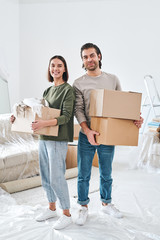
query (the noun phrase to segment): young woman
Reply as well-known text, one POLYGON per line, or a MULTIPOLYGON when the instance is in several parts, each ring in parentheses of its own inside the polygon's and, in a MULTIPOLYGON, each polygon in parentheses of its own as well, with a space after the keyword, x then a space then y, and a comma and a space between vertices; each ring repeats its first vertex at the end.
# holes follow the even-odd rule
MULTIPOLYGON (((41 177, 42 181, 42 185, 47 193, 47 197, 49 202, 49 206, 46 210, 36 217, 36 221, 44 221, 50 218, 53 218, 57 216, 56 211, 56 203, 57 197, 60 203, 60 207, 63 211, 63 214, 53 226, 54 229, 61 229, 66 227, 72 223, 72 221, 69 209, 70 209, 70 202, 67 183, 65 177, 66 164, 65 163, 68 146, 68 142, 73 141, 73 112, 75 96, 74 93, 73 88, 67 83, 68 79, 68 72, 67 65, 65 59, 61 56, 55 56, 50 59, 48 69, 48 78, 49 82, 53 82, 55 84, 44 91, 43 98, 49 103, 49 107, 59 109, 61 110, 61 115, 55 119, 49 120, 39 120, 32 123, 32 128, 34 131, 38 130, 47 126, 52 126, 59 125, 59 131, 57 137, 51 136, 40 135, 39 146, 39 160, 41 177)), ((15 118, 12 114, 11 119, 12 124, 15 118)))
MULTIPOLYGON (((41 177, 42 181, 42 185, 46 192, 49 203, 49 208, 36 217, 36 221, 44 221, 50 218, 53 218, 57 216, 56 211, 56 201, 58 197, 60 207, 63 211, 63 215, 56 222, 53 227, 55 229, 62 229, 66 227, 72 223, 72 221, 69 209, 70 209, 70 203, 67 183, 65 179, 65 173, 66 167, 65 163, 67 151, 68 142, 73 141, 73 114, 74 102, 75 98, 73 88, 67 83, 68 79, 68 72, 67 65, 65 59, 61 56, 55 56, 50 59, 48 69, 48 78, 49 82, 54 82, 54 85, 45 90, 43 97, 49 103, 49 107, 59 109, 62 111, 60 117, 50 120, 39 120, 32 123, 32 128, 34 131, 38 130, 47 126, 52 126, 59 125, 59 132, 57 137, 51 136, 40 135, 39 146, 39 160, 41 177)), ((12 114, 11 119, 12 124, 15 118, 12 114)))
POLYGON ((39 146, 39 156, 40 170, 42 182, 42 185, 46 192, 49 203, 49 208, 48 208, 38 216, 36 218, 37 221, 43 221, 50 218, 56 217, 56 203, 57 197, 60 203, 60 207, 63 211, 63 214, 53 226, 54 229, 61 229, 66 227, 72 223, 72 221, 69 209, 70 209, 70 202, 67 183, 65 177, 66 164, 65 163, 68 146, 68 142, 73 141, 73 114, 74 102, 75 98, 73 88, 67 83, 68 79, 68 72, 67 65, 65 59, 61 56, 55 56, 50 59, 48 69, 48 78, 49 82, 53 82, 55 84, 44 91, 43 98, 49 103, 49 107, 59 109, 61 110, 61 115, 57 118, 50 120, 39 120, 32 123, 32 128, 34 131, 42 128, 48 126, 52 126, 59 125, 59 132, 57 137, 51 136, 40 135, 39 146))

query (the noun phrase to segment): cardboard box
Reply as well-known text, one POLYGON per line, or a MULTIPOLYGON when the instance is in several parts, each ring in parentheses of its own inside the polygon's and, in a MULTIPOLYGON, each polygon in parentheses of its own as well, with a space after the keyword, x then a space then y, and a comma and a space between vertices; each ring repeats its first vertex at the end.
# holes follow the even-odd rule
POLYGON ((74 124, 74 140, 78 140, 79 136, 80 128, 81 128, 79 124, 74 124))
POLYGON ((66 169, 68 169, 72 168, 77 167, 77 145, 68 145, 68 150, 66 158, 66 169))
MULTIPOLYGON (((66 158, 66 169, 68 169, 72 168, 77 167, 77 145, 75 145, 71 144, 73 145, 68 145, 68 150, 66 158)), ((96 152, 93 160, 93 164, 92 165, 96 167, 98 167, 98 157, 96 152)))
POLYGON ((90 116, 104 117, 119 118, 126 119, 139 120, 140 118, 141 99, 142 95, 141 93, 119 91, 117 91, 102 89, 91 90, 90 101, 90 110, 89 112, 90 116))
POLYGON ((105 118, 95 117, 91 117, 91 129, 92 129, 100 133, 100 135, 98 136, 96 136, 96 142, 100 144, 109 145, 120 145, 133 146, 137 146, 138 144, 139 129, 138 128, 134 123, 133 120, 120 119, 112 118, 105 118))
POLYGON ((12 125, 11 129, 12 131, 29 133, 34 134, 32 133, 36 134, 52 136, 58 136, 58 126, 54 126, 46 127, 37 131, 33 132, 32 128, 31 130, 31 125, 34 121, 39 119, 48 120, 52 119, 56 117, 60 116, 60 111, 61 110, 47 107, 42 107, 41 110, 42 115, 40 117, 32 111, 32 108, 28 107, 23 111, 19 111, 13 124, 12 125))
POLYGON ((92 164, 94 167, 99 167, 98 156, 96 151, 94 157, 92 164))

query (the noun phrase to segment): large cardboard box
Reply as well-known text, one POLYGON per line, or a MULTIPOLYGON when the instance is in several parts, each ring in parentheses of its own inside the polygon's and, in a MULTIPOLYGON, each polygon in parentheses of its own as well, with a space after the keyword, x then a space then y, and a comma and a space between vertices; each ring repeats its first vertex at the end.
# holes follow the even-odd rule
POLYGON ((60 116, 60 111, 61 110, 47 107, 42 107, 41 110, 41 117, 40 117, 32 111, 32 108, 28 107, 23 111, 18 111, 18 113, 14 122, 12 125, 11 129, 12 131, 29 133, 33 133, 43 135, 54 136, 58 136, 58 126, 54 126, 46 127, 37 131, 33 132, 32 128, 31 130, 31 125, 34 121, 39 119, 48 120, 52 119, 56 117, 60 116))
POLYGON ((105 118, 95 117, 91 117, 91 129, 92 129, 100 133, 100 135, 98 136, 96 136, 96 142, 100 144, 109 145, 120 145, 133 146, 137 146, 138 144, 139 129, 138 128, 134 123, 133 120, 120 119, 112 118, 105 118))
POLYGON ((141 93, 119 91, 117 91, 102 89, 91 90, 90 101, 90 110, 89 112, 90 116, 104 117, 119 118, 126 119, 139 120, 140 118, 141 99, 142 95, 141 93))

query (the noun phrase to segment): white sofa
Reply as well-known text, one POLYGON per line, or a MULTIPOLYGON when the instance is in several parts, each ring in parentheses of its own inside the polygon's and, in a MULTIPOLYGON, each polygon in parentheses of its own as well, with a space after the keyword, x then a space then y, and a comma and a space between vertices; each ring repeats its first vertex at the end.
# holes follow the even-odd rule
MULTIPOLYGON (((15 132, 11 131, 10 114, 0 114, 0 187, 7 191, 11 193, 39 186, 41 185, 41 181, 39 169, 38 150, 38 136, 26 133, 15 132)), ((78 173, 77 166, 77 141, 69 144, 68 149, 66 161, 66 169, 67 167, 66 175, 66 179, 76 177, 78 173)), ((76 126, 75 129, 74 140, 78 139, 79 126, 76 126)))
POLYGON ((30 134, 11 132, 10 114, 0 114, 0 183, 31 177, 38 175, 39 175, 38 151, 38 139, 37 137, 30 134))

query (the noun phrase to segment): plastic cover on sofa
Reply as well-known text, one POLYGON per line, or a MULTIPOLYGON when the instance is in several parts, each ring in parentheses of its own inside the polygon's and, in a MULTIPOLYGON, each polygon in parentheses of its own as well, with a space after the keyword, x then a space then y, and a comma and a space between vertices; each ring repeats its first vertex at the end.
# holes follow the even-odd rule
POLYGON ((144 133, 142 137, 138 160, 137 167, 140 168, 145 168, 149 171, 160 172, 160 133, 148 131, 149 132, 144 133))
POLYGON ((31 134, 19 133, 13 132, 11 131, 11 127, 10 118, 11 114, 1 114, 0 117, 0 183, 5 182, 11 181, 15 180, 34 176, 39 174, 38 151, 38 137, 31 134))

